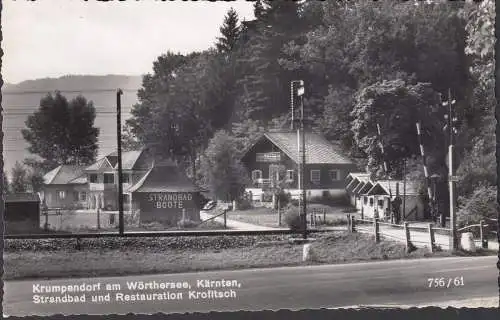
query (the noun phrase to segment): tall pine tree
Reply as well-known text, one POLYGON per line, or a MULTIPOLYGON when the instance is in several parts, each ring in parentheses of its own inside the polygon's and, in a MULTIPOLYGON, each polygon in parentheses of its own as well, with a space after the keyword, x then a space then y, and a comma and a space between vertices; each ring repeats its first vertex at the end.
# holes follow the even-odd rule
POLYGON ((219 52, 225 54, 230 54, 233 50, 237 43, 240 33, 240 28, 238 24, 238 15, 236 11, 231 7, 225 16, 223 24, 220 28, 220 31, 223 37, 218 37, 218 42, 216 43, 216 47, 219 52))

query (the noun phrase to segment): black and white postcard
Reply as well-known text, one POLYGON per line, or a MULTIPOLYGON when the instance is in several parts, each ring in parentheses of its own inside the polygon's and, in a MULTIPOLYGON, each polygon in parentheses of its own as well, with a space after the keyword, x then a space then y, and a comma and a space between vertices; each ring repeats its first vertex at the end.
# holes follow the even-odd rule
POLYGON ((459 307, 498 307, 498 205, 497 194, 494 1, 320 1, 316 0, 192 1, 5 0, 2 12, 2 110, 3 154, 4 280, 3 312, 10 316, 47 315, 171 314, 196 312, 364 308, 459 307))

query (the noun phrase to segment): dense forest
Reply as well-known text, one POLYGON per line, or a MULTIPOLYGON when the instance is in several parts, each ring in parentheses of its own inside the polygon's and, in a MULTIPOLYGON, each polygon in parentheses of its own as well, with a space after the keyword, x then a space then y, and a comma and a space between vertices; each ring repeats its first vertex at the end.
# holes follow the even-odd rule
POLYGON ((485 1, 481 3, 437 1, 427 2, 361 1, 357 2, 335 1, 254 1, 255 21, 240 21, 236 12, 230 9, 221 25, 221 34, 213 48, 185 55, 168 51, 153 62, 153 72, 144 76, 142 88, 138 92, 139 103, 132 108, 132 118, 126 122, 125 147, 147 146, 158 155, 175 158, 202 184, 210 183, 206 171, 207 151, 235 157, 232 173, 241 174, 236 157, 260 132, 289 127, 290 115, 290 82, 299 78, 305 81, 304 105, 308 128, 341 145, 345 152, 358 162, 361 170, 368 170, 376 176, 389 176, 399 180, 403 175, 423 182, 423 169, 415 125, 418 120, 422 126, 422 138, 430 173, 438 176, 437 191, 441 211, 447 212, 447 133, 443 130, 448 109, 441 104, 447 99, 454 100, 456 166, 461 210, 476 210, 480 203, 496 194, 495 140, 494 55, 494 1, 485 1), (381 127, 385 154, 382 155, 376 128, 381 127), (389 163, 388 173, 381 170, 384 159, 389 163), (230 151, 217 150, 217 145, 230 151))

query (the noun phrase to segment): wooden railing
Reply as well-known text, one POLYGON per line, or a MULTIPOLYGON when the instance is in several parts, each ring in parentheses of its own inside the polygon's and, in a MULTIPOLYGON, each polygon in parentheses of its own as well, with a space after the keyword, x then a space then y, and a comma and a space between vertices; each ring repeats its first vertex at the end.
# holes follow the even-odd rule
MULTIPOLYGON (((403 225, 385 222, 381 222, 378 218, 372 219, 368 218, 361 219, 357 218, 353 215, 347 214, 348 224, 348 228, 349 232, 357 232, 357 226, 361 226, 360 232, 361 231, 372 233, 376 242, 379 242, 381 236, 405 242, 406 250, 407 252, 411 252, 416 248, 412 242, 411 237, 411 230, 423 232, 428 234, 428 238, 425 242, 428 246, 430 251, 434 252, 437 247, 435 239, 435 231, 445 231, 450 234, 451 229, 433 227, 435 226, 430 222, 426 227, 410 226, 408 222, 404 222, 403 225), (380 225, 390 226, 392 228, 399 228, 404 230, 403 237, 398 237, 380 230, 380 225)), ((423 242, 419 241, 413 240, 413 242, 423 242)))

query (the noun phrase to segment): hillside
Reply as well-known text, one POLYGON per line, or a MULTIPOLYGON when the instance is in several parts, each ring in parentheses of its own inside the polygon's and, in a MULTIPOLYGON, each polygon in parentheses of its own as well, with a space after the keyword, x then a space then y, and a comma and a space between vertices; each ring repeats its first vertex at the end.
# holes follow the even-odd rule
POLYGON ((38 107, 40 99, 48 93, 57 90, 61 91, 63 95, 70 99, 80 94, 93 102, 97 112, 95 124, 100 129, 99 144, 99 155, 113 151, 116 145, 116 119, 115 115, 116 107, 116 89, 121 88, 124 92, 122 98, 123 120, 128 117, 130 109, 137 101, 137 91, 142 85, 142 76, 109 75, 104 76, 84 75, 69 75, 58 78, 48 78, 24 81, 17 84, 5 84, 2 89, 4 114, 3 130, 5 135, 4 142, 4 153, 5 169, 8 174, 16 161, 21 161, 25 158, 31 156, 26 150, 27 145, 22 137, 21 130, 27 117, 35 111, 38 107))

